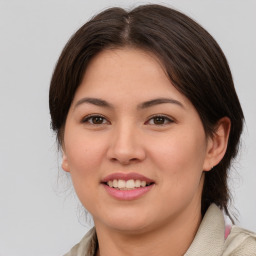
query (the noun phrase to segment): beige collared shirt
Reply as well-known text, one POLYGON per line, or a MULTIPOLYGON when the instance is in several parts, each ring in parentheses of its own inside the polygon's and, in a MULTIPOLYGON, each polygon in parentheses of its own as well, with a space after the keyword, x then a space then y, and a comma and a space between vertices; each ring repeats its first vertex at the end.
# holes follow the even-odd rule
MULTIPOLYGON (((256 234, 236 226, 232 226, 229 236, 225 240, 224 232, 225 234, 225 226, 223 214, 221 210, 213 203, 208 209, 202 221, 195 237, 192 243, 187 251, 184 256, 256 256, 256 234)), ((94 256, 97 248, 97 238, 96 233, 94 227, 85 235, 81 242, 74 246, 71 251, 63 256, 94 256)))

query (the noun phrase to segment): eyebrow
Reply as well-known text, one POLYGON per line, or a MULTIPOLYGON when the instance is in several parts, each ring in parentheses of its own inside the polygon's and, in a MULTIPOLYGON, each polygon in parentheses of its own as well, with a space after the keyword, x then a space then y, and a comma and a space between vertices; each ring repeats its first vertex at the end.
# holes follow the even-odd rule
POLYGON ((184 108, 184 106, 181 102, 174 99, 168 98, 156 98, 158 99, 153 99, 142 103, 138 105, 139 110, 140 109, 143 109, 157 105, 162 104, 168 103, 175 104, 183 108, 184 108))
POLYGON ((74 108, 75 108, 84 103, 87 103, 102 107, 113 108, 113 106, 111 104, 104 100, 97 98, 90 98, 86 97, 88 98, 83 98, 81 99, 75 104, 74 108))
MULTIPOLYGON (((169 103, 178 105, 179 106, 183 108, 184 108, 184 106, 181 102, 174 99, 168 98, 156 98, 142 103, 138 105, 137 109, 143 109, 151 107, 156 105, 169 103)), ((77 102, 74 107, 75 108, 84 103, 87 103, 102 107, 111 108, 113 108, 113 105, 104 100, 98 98, 94 98, 86 97, 87 98, 83 98, 78 101, 77 102)))

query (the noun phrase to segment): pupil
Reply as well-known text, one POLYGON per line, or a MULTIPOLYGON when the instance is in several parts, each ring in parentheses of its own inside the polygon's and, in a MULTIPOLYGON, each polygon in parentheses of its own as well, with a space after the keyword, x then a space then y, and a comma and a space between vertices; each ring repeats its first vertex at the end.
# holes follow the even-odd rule
POLYGON ((164 122, 164 118, 162 117, 156 117, 154 121, 155 121, 155 124, 163 124, 164 122))
POLYGON ((101 117, 93 117, 93 120, 92 120, 94 124, 101 124, 103 122, 103 118, 101 117))

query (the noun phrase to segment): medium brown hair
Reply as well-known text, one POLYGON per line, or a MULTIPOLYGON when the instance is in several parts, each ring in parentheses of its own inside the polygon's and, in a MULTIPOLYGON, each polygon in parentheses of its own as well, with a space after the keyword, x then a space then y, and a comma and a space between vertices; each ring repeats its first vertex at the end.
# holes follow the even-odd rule
POLYGON ((80 84, 87 66, 92 58, 104 49, 125 47, 129 46, 152 52, 157 56, 164 66, 172 84, 184 95, 190 100, 196 109, 202 121, 206 134, 212 137, 217 122, 223 117, 228 117, 231 121, 231 129, 226 153, 221 162, 210 171, 206 172, 202 197, 202 213, 203 215, 211 203, 215 203, 229 215, 228 208, 230 197, 227 181, 229 168, 232 160, 238 153, 239 141, 243 126, 244 117, 234 86, 231 73, 226 59, 218 44, 209 33, 189 17, 175 10, 159 5, 143 5, 129 11, 119 8, 111 8, 102 12, 81 27, 70 39, 61 53, 53 74, 50 87, 49 100, 52 128, 57 134, 57 139, 61 146, 62 142, 66 118, 75 93, 80 84))

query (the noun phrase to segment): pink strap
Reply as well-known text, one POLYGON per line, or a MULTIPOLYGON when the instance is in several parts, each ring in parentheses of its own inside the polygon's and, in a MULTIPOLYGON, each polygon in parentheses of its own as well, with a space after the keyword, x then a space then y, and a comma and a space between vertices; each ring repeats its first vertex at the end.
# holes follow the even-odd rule
POLYGON ((227 225, 226 227, 225 225, 225 240, 227 238, 231 231, 231 225, 227 225))

